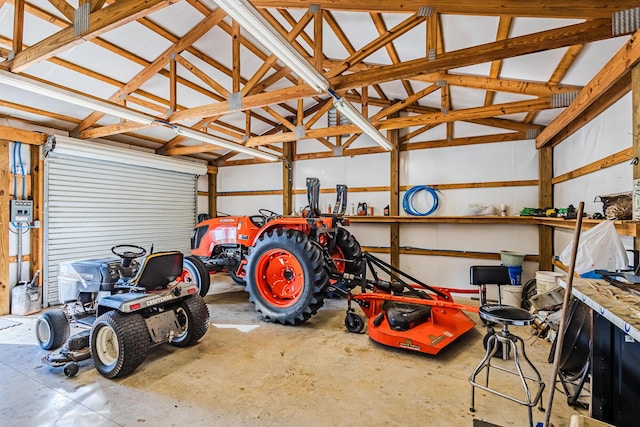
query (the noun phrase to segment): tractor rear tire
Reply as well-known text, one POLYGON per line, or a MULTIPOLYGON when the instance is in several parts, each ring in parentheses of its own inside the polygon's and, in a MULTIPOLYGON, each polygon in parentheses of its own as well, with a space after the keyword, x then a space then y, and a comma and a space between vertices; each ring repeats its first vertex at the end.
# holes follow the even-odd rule
MULTIPOLYGON (((361 265, 362 253, 360 245, 353 235, 348 231, 345 228, 339 227, 336 233, 336 245, 340 252, 342 252, 343 259, 351 262, 344 262, 344 272, 356 275, 361 274, 361 265)), ((336 255, 335 252, 331 256, 336 255)))
POLYGON ((186 347, 195 344, 198 340, 204 336, 208 329, 209 325, 209 312, 206 304, 200 295, 194 295, 182 301, 175 310, 178 321, 183 329, 183 333, 174 338, 171 342, 172 345, 178 347, 186 347))
POLYGON ((322 249, 308 239, 306 234, 296 230, 276 229, 268 232, 260 237, 254 246, 250 248, 247 260, 245 279, 247 283, 245 290, 249 293, 249 299, 265 320, 286 325, 300 325, 314 315, 324 302, 324 294, 329 282, 328 271, 322 249))
MULTIPOLYGON (((335 268, 340 272, 353 274, 359 276, 362 271, 362 253, 361 248, 358 242, 352 234, 344 228, 338 227, 336 233, 334 250, 331 254, 335 268)), ((343 280, 332 280, 331 285, 336 290, 329 289, 326 294, 326 298, 341 298, 345 297, 348 291, 348 287, 343 280)))
POLYGON ((37 319, 35 328, 37 341, 43 350, 54 350, 60 348, 66 341, 69 337, 70 333, 70 328, 69 321, 63 309, 56 309, 54 310, 46 311, 37 319))
POLYGON ((198 287, 200 296, 205 297, 209 291, 210 285, 210 274, 205 264, 198 258, 194 256, 185 256, 183 262, 183 271, 182 278, 184 282, 192 283, 198 287))
POLYGON ((246 282, 244 277, 241 277, 237 276, 236 271, 233 269, 229 269, 228 271, 231 278, 234 282, 235 283, 242 286, 246 286, 246 282))
POLYGON ((126 314, 115 311, 110 311, 97 318, 92 327, 90 339, 90 352, 96 369, 106 378, 114 378, 126 376, 134 371, 146 358, 149 346, 149 333, 144 318, 139 314, 126 314))

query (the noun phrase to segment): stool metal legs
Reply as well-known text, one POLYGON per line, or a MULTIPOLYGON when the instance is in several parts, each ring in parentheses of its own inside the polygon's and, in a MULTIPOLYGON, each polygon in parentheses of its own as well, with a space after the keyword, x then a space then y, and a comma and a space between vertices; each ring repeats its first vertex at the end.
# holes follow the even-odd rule
POLYGON ((472 386, 471 406, 470 410, 475 413, 475 389, 476 387, 522 405, 527 406, 528 410, 530 427, 533 425, 532 407, 540 403, 539 409, 543 411, 541 397, 545 384, 543 383, 539 372, 528 358, 525 351, 524 342, 520 337, 512 334, 505 328, 502 332, 491 335, 488 340, 486 352, 484 357, 468 379, 472 386), (526 395, 526 400, 520 399, 493 389, 489 387, 489 374, 492 367, 496 369, 519 377, 526 395), (492 359, 496 353, 500 344, 503 346, 503 355, 507 354, 507 348, 511 349, 515 366, 515 371, 498 365, 492 365, 492 359), (520 356, 517 343, 520 342, 520 349, 523 359, 533 371, 534 377, 527 376, 523 373, 520 362, 520 356), (477 375, 486 368, 486 378, 484 386, 476 381, 477 375), (527 380, 537 385, 538 389, 533 399, 527 380))

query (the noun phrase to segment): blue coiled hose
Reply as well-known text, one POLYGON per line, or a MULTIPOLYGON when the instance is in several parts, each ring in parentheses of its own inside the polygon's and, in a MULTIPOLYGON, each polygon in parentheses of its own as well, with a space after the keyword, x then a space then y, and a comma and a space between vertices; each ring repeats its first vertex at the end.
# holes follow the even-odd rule
POLYGON ((402 205, 405 212, 410 215, 417 216, 428 216, 438 210, 439 204, 438 190, 431 187, 422 185, 423 186, 415 186, 406 191, 404 195, 402 205), (429 193, 433 198, 433 204, 431 208, 426 212, 419 212, 414 208, 413 203, 413 198, 415 194, 420 191, 425 191, 429 193))

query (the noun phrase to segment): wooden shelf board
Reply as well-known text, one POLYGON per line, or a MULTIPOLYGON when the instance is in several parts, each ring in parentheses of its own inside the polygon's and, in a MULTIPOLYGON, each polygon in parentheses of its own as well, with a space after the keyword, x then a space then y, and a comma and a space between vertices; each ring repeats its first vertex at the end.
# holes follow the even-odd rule
MULTIPOLYGON (((561 218, 545 217, 519 216, 433 216, 421 217, 399 216, 347 216, 351 223, 378 224, 412 223, 455 224, 506 224, 529 225, 540 225, 561 228, 574 229, 576 221, 561 218)), ((623 220, 619 221, 614 221, 618 234, 635 237, 640 237, 640 221, 623 220)), ((582 225, 582 229, 588 229, 593 227, 602 222, 602 220, 587 219, 583 219, 582 225)))

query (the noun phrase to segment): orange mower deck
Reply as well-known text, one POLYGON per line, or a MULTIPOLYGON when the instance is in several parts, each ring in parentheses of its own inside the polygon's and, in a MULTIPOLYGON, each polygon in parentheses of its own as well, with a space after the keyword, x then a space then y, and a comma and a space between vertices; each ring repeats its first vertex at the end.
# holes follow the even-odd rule
POLYGON ((350 332, 359 333, 364 329, 365 323, 352 306, 353 302, 357 303, 367 317, 367 332, 371 339, 383 345, 430 354, 437 354, 444 348, 475 327, 475 321, 469 318, 465 312, 478 312, 478 307, 454 303, 452 293, 474 293, 478 291, 430 286, 412 277, 369 253, 364 252, 363 257, 363 266, 361 275, 352 279, 347 296, 348 305, 344 324, 350 332), (377 269, 390 276, 390 281, 379 279, 377 269), (358 287, 362 288, 360 294, 351 291, 358 287), (412 284, 405 282, 407 278, 412 284))
MULTIPOLYGON (((381 344, 394 347, 430 354, 438 354, 441 350, 467 332, 475 327, 475 322, 462 311, 478 312, 478 308, 451 302, 439 299, 431 300, 419 300, 415 298, 396 297, 388 294, 375 292, 363 294, 353 295, 352 299, 362 305, 368 302, 370 307, 378 307, 378 311, 363 309, 368 316, 368 333, 371 339, 381 344), (381 308, 383 301, 394 301, 412 304, 432 306, 430 314, 425 322, 404 331, 393 329, 381 308)), ((448 290, 441 288, 434 288, 449 294, 448 290)))

